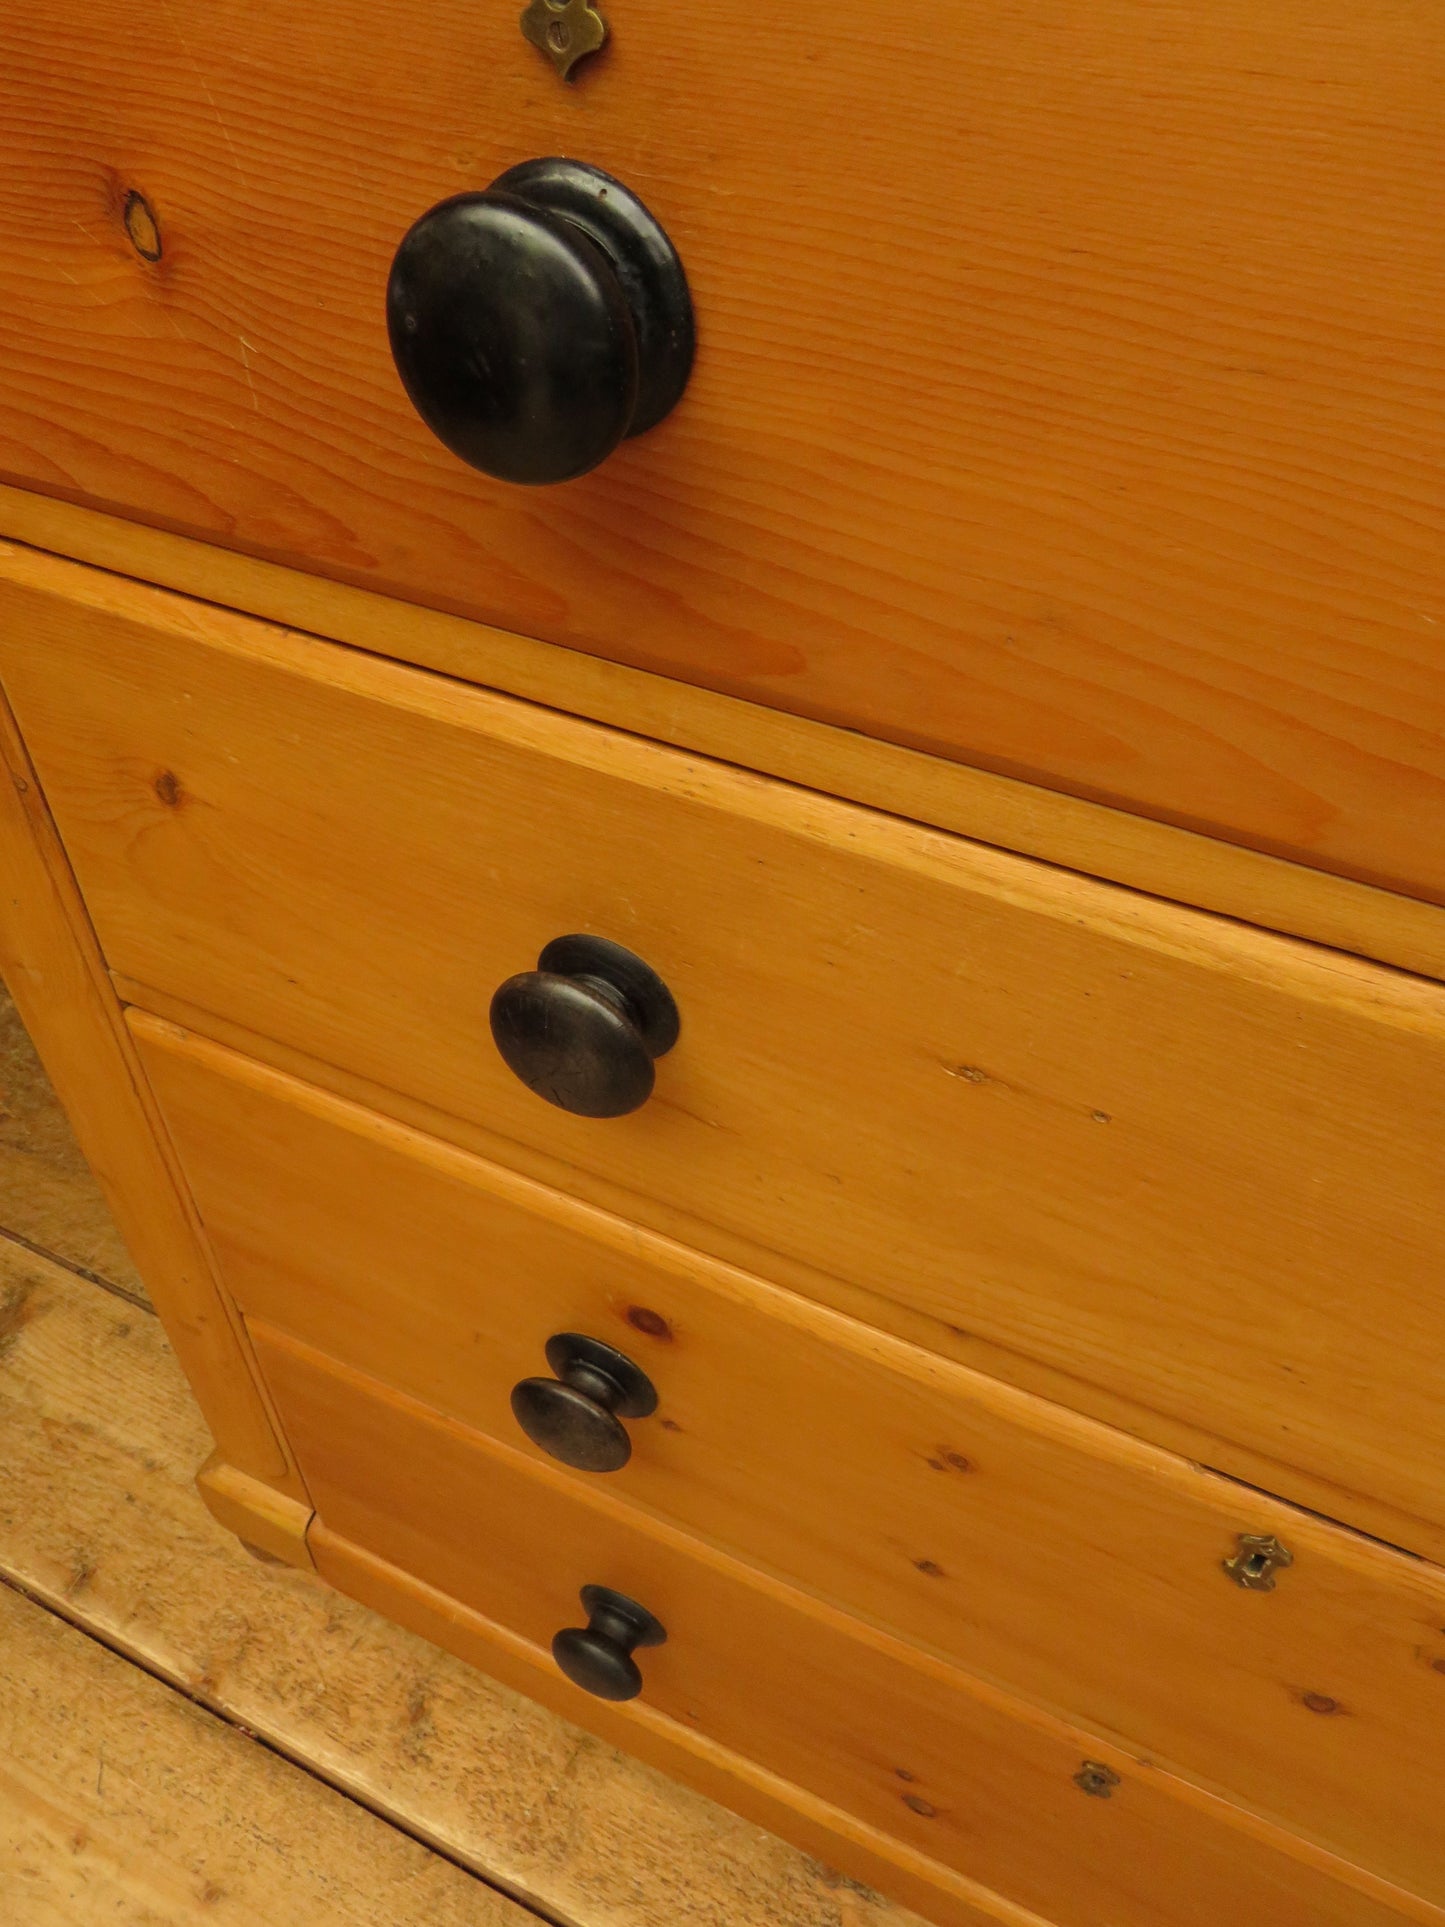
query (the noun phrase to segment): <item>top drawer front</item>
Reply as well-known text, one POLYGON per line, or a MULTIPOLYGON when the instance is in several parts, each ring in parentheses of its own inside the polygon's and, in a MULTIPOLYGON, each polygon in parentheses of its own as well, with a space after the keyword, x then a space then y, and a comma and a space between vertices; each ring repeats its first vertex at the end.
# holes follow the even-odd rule
POLYGON ((515 6, 356 0, 10 0, 0 110, 12 245, 0 260, 0 473, 245 548, 592 650, 1436 895, 1445 894, 1445 680, 1439 671, 1441 472, 1434 456, 1445 360, 1438 184, 1445 166, 1445 30, 1434 0, 1364 8, 1352 0, 978 1, 950 16, 888 3, 618 0, 606 63, 564 88, 517 32, 515 6), (681 411, 580 483, 541 493, 487 481, 444 454, 411 413, 388 359, 382 299, 390 256, 407 226, 432 203, 548 152, 578 155, 621 175, 666 222, 690 270, 701 323, 701 361, 681 411), (149 261, 128 239, 123 209, 134 191, 153 209, 161 254, 149 261))
POLYGON ((1445 1431, 1440 1412, 1445 993, 1437 986, 1167 906, 473 690, 156 594, 125 592, 145 623, 13 592, 0 599, 0 660, 112 965, 126 975, 635 1193, 635 1216, 675 1206, 772 1250, 1266 1456, 1433 1521, 1445 1520, 1445 1431), (642 953, 677 994, 684 1028, 651 1101, 628 1118, 582 1121, 543 1104, 504 1069, 486 1028, 491 990, 563 931, 591 928, 642 953))

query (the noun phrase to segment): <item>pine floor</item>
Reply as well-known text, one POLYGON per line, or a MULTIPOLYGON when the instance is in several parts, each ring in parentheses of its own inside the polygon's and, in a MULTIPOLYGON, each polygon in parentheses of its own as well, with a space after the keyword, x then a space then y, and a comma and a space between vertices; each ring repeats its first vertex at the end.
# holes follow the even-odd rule
POLYGON ((0 1923, 22 1927, 524 1927, 923 1927, 907 1914, 290 1569, 261 1566, 210 1520, 190 1481, 211 1447, 185 1383, 9 1003, 0 994, 0 1923))

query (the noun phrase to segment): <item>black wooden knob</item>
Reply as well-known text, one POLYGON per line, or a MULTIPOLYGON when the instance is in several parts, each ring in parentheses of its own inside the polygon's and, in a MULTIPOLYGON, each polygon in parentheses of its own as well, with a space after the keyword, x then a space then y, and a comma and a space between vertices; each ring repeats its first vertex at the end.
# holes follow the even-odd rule
POLYGON ((658 1646, 666 1642, 666 1630, 653 1615, 632 1599, 609 1588, 589 1585, 581 1589, 581 1602, 590 1619, 587 1627, 562 1630, 552 1639, 553 1657, 565 1676, 584 1691, 604 1700, 623 1701, 638 1697, 643 1683, 640 1670, 631 1656, 636 1648, 658 1646))
POLYGON ((504 481, 529 484, 566 482, 598 466, 622 441, 655 425, 673 408, 687 384, 694 353, 693 311, 684 270, 665 232, 638 199, 604 172, 580 162, 554 158, 525 162, 502 175, 487 190, 456 195, 426 212, 402 239, 390 271, 387 302, 389 338, 398 373, 419 415, 446 446, 470 465, 504 481))
POLYGON ((553 1335, 544 1347, 554 1378, 532 1377, 518 1383, 511 1394, 512 1412, 529 1439, 556 1460, 582 1471, 609 1472, 624 1468, 631 1455, 631 1439, 621 1419, 649 1417, 657 1408, 657 1393, 646 1373, 624 1354, 598 1339, 571 1332, 553 1335))
POLYGON ((490 1008, 491 1033, 505 1062, 532 1091, 564 1110, 586 1117, 616 1117, 638 1109, 651 1094, 655 1081, 654 1059, 671 1049, 680 1031, 677 1007, 667 987, 648 965, 623 947, 600 937, 578 934, 552 940, 541 953, 537 969, 511 977, 496 990, 490 1008))

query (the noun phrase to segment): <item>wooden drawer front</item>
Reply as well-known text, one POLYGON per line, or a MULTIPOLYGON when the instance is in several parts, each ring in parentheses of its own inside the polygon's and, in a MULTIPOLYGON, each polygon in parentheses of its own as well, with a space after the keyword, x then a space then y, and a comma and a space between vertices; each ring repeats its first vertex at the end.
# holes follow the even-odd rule
POLYGON ((0 259, 0 473, 215 540, 1187 823, 1433 895, 1445 894, 1445 686, 1438 649, 1445 295, 1438 236, 1445 36, 1435 0, 1174 0, 974 0, 957 24, 883 0, 796 0, 784 15, 755 0, 627 0, 604 63, 565 87, 518 35, 515 6, 429 0, 424 21, 384 0, 175 0, 158 24, 151 0, 9 0, 0 128, 12 246, 0 259), (546 491, 493 483, 448 456, 412 414, 388 358, 383 295, 393 249, 424 208, 540 154, 580 155, 623 177, 665 220, 693 280, 702 342, 693 385, 673 417, 580 482, 546 491))
MULTIPOLYGON (((669 1630, 666 1646, 639 1654, 647 1703, 919 1851, 1067 1927, 1207 1927, 1246 1915, 1296 1927, 1395 1920, 1396 1907, 1438 1922, 1439 1912, 1357 1876, 1337 1862, 1152 1768, 741 1566, 568 1476, 491 1443, 266 1328, 253 1328, 260 1356, 324 1525, 541 1646, 577 1619, 580 1586, 601 1582, 643 1602, 669 1630), (1075 1781, 1090 1758, 1120 1775, 1108 1799, 1088 1796, 1075 1781)), ((576 1716, 585 1722, 589 1700, 578 1692, 576 1716)))
POLYGON ((450 1147, 142 1016, 134 1027, 228 1285, 244 1311, 530 1454, 508 1406, 512 1385, 544 1370, 543 1343, 554 1331, 583 1331, 621 1348, 653 1377, 661 1408, 630 1427, 634 1456, 602 1485, 819 1591, 1236 1798, 1445 1903, 1436 1821, 1445 1804, 1445 1580, 1439 1573, 1072 1414, 894 1341, 450 1147), (1271 1594, 1240 1590, 1220 1569, 1243 1533, 1278 1537, 1294 1558, 1271 1594))
POLYGON ((604 1179, 630 1195, 625 1215, 716 1224, 770 1251, 938 1321, 1107 1391, 1269 1460, 1265 1484, 1287 1490, 1291 1466, 1396 1509, 1445 1521, 1445 1324, 1440 1315, 1445 1189, 1445 990, 1337 955, 1230 925, 433 677, 156 595, 174 626, 112 619, 40 597, 0 596, 0 661, 111 964, 124 974, 551 1158, 564 1186, 604 1179), (598 930, 644 955, 677 994, 684 1028, 650 1102, 625 1119, 578 1120, 535 1098, 502 1064, 486 1027, 490 992, 557 934, 598 930))

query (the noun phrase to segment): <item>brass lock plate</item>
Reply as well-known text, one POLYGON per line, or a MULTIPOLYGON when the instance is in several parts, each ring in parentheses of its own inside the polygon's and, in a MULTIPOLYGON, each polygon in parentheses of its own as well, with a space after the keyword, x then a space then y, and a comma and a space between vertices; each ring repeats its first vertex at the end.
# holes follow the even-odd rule
POLYGON ((1275 1535, 1247 1534, 1237 1535, 1237 1548, 1233 1555, 1222 1562, 1223 1569, 1243 1590, 1270 1591, 1275 1588, 1275 1574, 1293 1564, 1293 1555, 1275 1535))
POLYGON ((599 50, 608 37, 609 26, 601 11, 588 0, 531 0, 519 20, 525 38, 548 58, 561 78, 570 81, 573 67, 585 57, 599 50))

